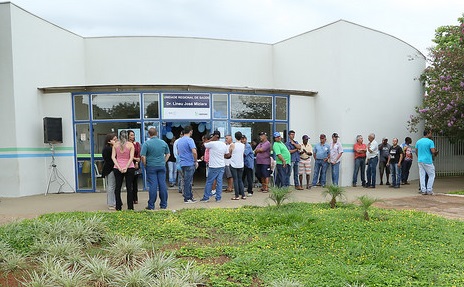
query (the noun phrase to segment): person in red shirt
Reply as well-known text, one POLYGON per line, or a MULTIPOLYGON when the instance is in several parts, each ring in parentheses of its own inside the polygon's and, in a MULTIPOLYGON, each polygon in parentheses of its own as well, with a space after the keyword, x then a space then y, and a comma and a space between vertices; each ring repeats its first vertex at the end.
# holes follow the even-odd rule
POLYGON ((365 186, 366 182, 365 177, 365 168, 367 147, 363 142, 363 138, 360 134, 356 138, 356 142, 353 147, 354 152, 355 166, 353 176, 352 187, 356 187, 357 183, 357 179, 359 170, 361 170, 361 178, 362 186, 365 186))

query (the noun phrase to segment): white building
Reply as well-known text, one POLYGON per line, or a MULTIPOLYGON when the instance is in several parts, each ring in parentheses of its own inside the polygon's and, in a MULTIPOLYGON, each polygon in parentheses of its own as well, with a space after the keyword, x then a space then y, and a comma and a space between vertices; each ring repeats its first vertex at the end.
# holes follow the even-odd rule
MULTIPOLYGON (((45 193, 49 179, 51 158, 50 145, 44 142, 43 117, 62 118, 62 130, 63 142, 55 145, 56 161, 59 170, 75 190, 86 192, 100 189, 101 181, 94 176, 96 168, 100 168, 102 139, 108 132, 131 128, 144 134, 148 126, 160 126, 165 139, 177 134, 182 125, 193 124, 198 136, 214 129, 220 129, 226 134, 240 129, 255 139, 260 131, 285 133, 290 129, 296 131, 296 138, 301 141, 302 134, 308 134, 313 145, 317 143, 320 133, 325 133, 329 140, 332 133, 337 132, 344 147, 344 152, 341 169, 341 185, 351 185, 353 168, 353 145, 357 134, 362 134, 366 140, 369 133, 374 132, 379 143, 383 137, 403 139, 407 136, 412 136, 414 143, 421 135, 410 135, 406 129, 406 121, 420 103, 423 90, 418 78, 425 67, 425 57, 415 48, 393 36, 342 20, 274 44, 208 39, 173 37, 114 37, 88 38, 82 37, 35 16, 11 3, 0 3, 0 118, 5 128, 0 150, 0 163, 5 170, 0 175, 0 197, 17 197, 45 193), (197 97, 201 103, 193 108, 171 109, 172 99, 181 96, 197 97)), ((417 178, 417 168, 414 164, 411 176, 417 178)), ((58 187, 52 185, 50 192, 56 192, 58 187)), ((198 100, 183 100, 194 105, 198 100)))

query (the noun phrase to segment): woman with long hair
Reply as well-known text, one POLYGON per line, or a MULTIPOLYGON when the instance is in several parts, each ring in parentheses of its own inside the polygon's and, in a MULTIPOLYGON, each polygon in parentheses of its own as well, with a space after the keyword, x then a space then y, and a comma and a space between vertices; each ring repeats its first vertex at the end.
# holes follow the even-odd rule
POLYGON ((135 141, 135 133, 132 129, 127 131, 128 136, 128 140, 134 145, 134 166, 135 170, 132 188, 133 192, 133 202, 134 204, 138 204, 138 178, 142 171, 140 166, 141 156, 140 158, 141 147, 140 143, 135 141))
POLYGON ((111 133, 106 136, 105 140, 105 144, 102 153, 103 163, 102 176, 106 182, 107 204, 109 209, 114 209, 116 205, 115 193, 116 181, 115 176, 113 171, 114 165, 112 158, 112 146, 116 143, 118 139, 116 133, 111 133))
POLYGON ((122 183, 125 177, 127 193, 127 204, 129 210, 133 210, 133 182, 135 169, 133 159, 134 161, 134 146, 128 139, 128 135, 126 131, 122 130, 119 135, 119 142, 114 143, 112 150, 112 159, 114 163, 114 168, 113 170, 115 175, 116 181, 115 195, 116 199, 116 210, 121 210, 122 208, 121 191, 122 183))

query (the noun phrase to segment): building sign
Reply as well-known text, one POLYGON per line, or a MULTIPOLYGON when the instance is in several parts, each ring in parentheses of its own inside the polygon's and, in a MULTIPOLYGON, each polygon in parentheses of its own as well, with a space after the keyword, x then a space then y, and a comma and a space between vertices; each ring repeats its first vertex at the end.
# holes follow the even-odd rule
POLYGON ((163 119, 169 120, 192 119, 198 119, 200 120, 205 119, 209 120, 211 118, 210 109, 210 103, 211 99, 210 94, 206 93, 164 93, 162 96, 162 105, 163 119))

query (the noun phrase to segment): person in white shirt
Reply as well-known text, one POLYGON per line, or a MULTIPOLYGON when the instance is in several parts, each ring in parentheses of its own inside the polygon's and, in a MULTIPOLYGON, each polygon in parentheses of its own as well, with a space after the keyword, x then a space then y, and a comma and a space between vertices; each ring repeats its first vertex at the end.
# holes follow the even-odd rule
POLYGON ((329 161, 331 168, 332 180, 332 184, 336 186, 338 186, 339 178, 339 169, 342 153, 343 155, 343 149, 342 145, 338 140, 339 137, 337 133, 333 133, 332 136, 332 143, 330 149, 330 156, 329 161))
POLYGON ((370 188, 375 188, 376 182, 376 170, 378 162, 378 144, 375 140, 375 135, 376 134, 372 133, 368 136, 369 143, 367 145, 367 181, 365 186, 363 187, 370 188))
POLYGON ((236 140, 230 147, 231 156, 230 161, 230 166, 232 174, 235 194, 235 197, 232 198, 232 200, 246 199, 242 177, 243 177, 244 161, 244 155, 245 145, 241 141, 242 135, 243 134, 239 131, 234 134, 236 140))
POLYGON ((209 167, 208 174, 203 197, 199 202, 208 202, 210 197, 214 195, 211 192, 213 183, 216 179, 217 185, 217 190, 215 196, 216 202, 220 202, 222 198, 222 184, 225 166, 225 160, 224 156, 229 154, 229 150, 227 146, 223 141, 219 141, 220 137, 220 132, 216 130, 213 133, 213 135, 210 139, 205 141, 204 144, 205 148, 209 150, 209 161, 208 165, 209 167))

